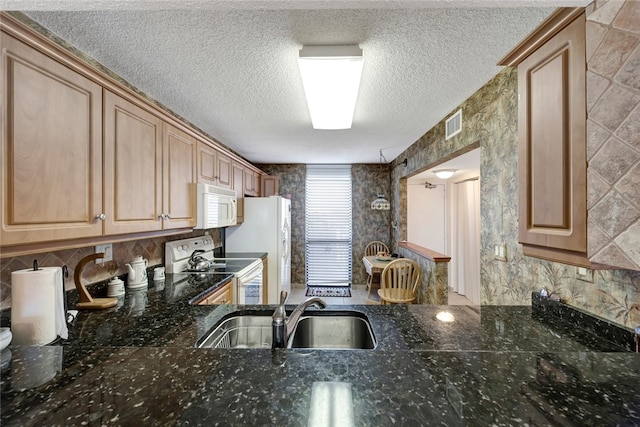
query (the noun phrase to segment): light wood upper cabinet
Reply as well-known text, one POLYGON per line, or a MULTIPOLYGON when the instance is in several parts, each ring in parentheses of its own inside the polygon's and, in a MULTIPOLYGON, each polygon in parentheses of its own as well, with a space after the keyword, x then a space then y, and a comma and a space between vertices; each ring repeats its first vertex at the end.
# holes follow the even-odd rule
POLYGON ((203 141, 198 141, 197 149, 198 151, 197 158, 198 170, 198 182, 205 183, 219 187, 231 189, 233 180, 232 163, 231 158, 203 141))
POLYGON ((244 194, 252 196, 260 196, 260 175, 252 169, 245 168, 244 177, 244 194))
POLYGON ((217 161, 217 152, 214 148, 202 141, 198 140, 197 143, 197 164, 198 182, 213 185, 217 185, 216 165, 217 161))
POLYGON ((279 195, 279 179, 277 176, 273 176, 263 175, 260 180, 261 182, 261 197, 268 197, 274 195, 279 195))
POLYGON ((221 152, 218 152, 217 160, 218 182, 218 186, 231 189, 232 187, 233 180, 232 161, 230 157, 226 155, 221 152))
POLYGON ((125 99, 105 90, 104 144, 105 190, 106 211, 105 230, 107 234, 133 233, 191 227, 195 226, 196 140, 190 135, 163 121, 155 115, 125 99))
POLYGON ((587 247, 586 116, 585 15, 576 9, 564 9, 557 13, 533 35, 526 40, 529 45, 536 45, 533 49, 517 61, 518 71, 519 113, 518 120, 519 146, 519 239, 523 246, 523 254, 578 265, 591 265, 586 258, 587 247))
POLYGON ((161 230, 163 226, 163 169, 162 165, 163 155, 163 122, 158 117, 117 95, 105 90, 104 101, 104 170, 105 185, 104 190, 106 207, 105 233, 110 234, 118 234, 161 230))
POLYGON ((2 225, 0 241, 6 245, 98 236, 103 233, 103 224, 95 218, 102 213, 102 91, 101 87, 3 32, 0 41, 2 48, 2 79, 0 87, 0 105, 3 105, 0 160, 2 167, 1 207, 2 225))
POLYGON ((167 235, 196 225, 195 183, 202 182, 236 190, 239 196, 238 221, 242 221, 242 200, 247 182, 250 194, 258 194, 259 174, 248 168, 243 159, 210 143, 207 136, 182 124, 173 116, 80 59, 64 48, 41 36, 10 15, 0 11, 1 72, 0 77, 0 161, 2 177, 0 181, 0 245, 3 257, 91 245, 97 243, 153 235, 167 235), (250 170, 249 179, 245 179, 245 170, 250 170))
POLYGON ((237 195, 237 203, 236 207, 237 215, 237 223, 240 224, 243 222, 244 218, 244 166, 234 161, 232 163, 232 181, 233 185, 232 189, 236 191, 237 195))
POLYGON ((196 139, 184 132, 165 122, 164 126, 163 149, 163 177, 164 181, 163 190, 163 229, 192 227, 196 226, 196 194, 195 190, 196 178, 196 139))

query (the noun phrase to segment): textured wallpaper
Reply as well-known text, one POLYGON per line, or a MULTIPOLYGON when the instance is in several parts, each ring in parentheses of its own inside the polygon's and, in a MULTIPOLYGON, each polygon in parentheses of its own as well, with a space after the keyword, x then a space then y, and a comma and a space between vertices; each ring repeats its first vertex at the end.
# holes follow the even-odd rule
POLYGON ((531 291, 545 287, 559 295, 568 303, 583 310, 628 327, 640 326, 640 272, 627 270, 609 270, 593 271, 593 280, 589 282, 577 279, 575 267, 524 256, 518 241, 517 98, 517 73, 515 69, 505 69, 452 112, 463 109, 463 132, 448 141, 444 141, 444 120, 424 135, 394 161, 392 175, 394 200, 399 200, 392 207, 392 214, 401 218, 401 227, 394 234, 394 241, 406 237, 406 189, 401 178, 427 167, 431 167, 478 144, 481 150, 481 297, 482 305, 531 305, 531 291), (493 258, 493 245, 503 243, 507 245, 507 262, 498 261, 493 258), (405 158, 409 160, 406 168, 400 162, 405 158))

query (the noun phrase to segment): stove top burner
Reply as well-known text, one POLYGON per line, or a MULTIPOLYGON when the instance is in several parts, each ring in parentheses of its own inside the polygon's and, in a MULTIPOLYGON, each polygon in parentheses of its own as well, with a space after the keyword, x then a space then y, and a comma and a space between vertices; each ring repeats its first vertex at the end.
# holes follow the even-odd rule
POLYGON ((222 271, 217 271, 213 268, 209 268, 211 269, 186 269, 181 272, 182 273, 202 273, 206 274, 213 273, 223 274, 226 272, 222 271))
POLYGON ((167 242, 165 244, 165 261, 166 273, 202 274, 223 273, 239 273, 251 266, 258 258, 215 258, 214 253, 214 245, 213 240, 209 235, 200 237, 167 242), (191 268, 189 261, 194 251, 198 251, 197 254, 211 263, 210 267, 206 269, 199 269, 191 268))

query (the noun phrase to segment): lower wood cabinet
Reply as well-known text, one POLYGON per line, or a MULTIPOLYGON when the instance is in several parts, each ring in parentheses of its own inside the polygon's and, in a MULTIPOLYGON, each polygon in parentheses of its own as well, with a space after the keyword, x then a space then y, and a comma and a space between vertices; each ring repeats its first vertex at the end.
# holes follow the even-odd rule
POLYGON ((208 305, 229 304, 233 303, 232 280, 226 284, 218 288, 211 293, 205 296, 199 301, 195 304, 200 305, 208 305))

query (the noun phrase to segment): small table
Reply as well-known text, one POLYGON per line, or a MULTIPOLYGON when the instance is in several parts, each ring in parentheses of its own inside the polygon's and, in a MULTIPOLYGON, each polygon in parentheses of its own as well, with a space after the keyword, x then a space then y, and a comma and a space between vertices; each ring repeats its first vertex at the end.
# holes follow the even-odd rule
POLYGON ((368 289, 367 302, 373 302, 377 303, 379 301, 372 300, 370 297, 373 284, 373 275, 377 273, 380 274, 384 268, 388 265, 390 261, 382 261, 378 260, 376 254, 371 256, 366 256, 362 258, 363 263, 365 267, 366 271, 369 276, 368 281, 368 289))

